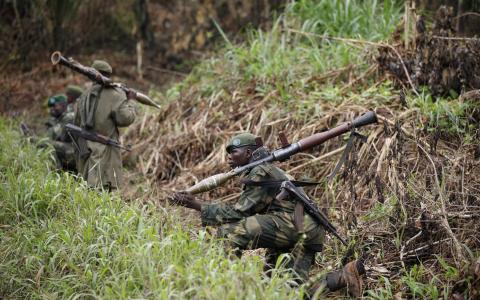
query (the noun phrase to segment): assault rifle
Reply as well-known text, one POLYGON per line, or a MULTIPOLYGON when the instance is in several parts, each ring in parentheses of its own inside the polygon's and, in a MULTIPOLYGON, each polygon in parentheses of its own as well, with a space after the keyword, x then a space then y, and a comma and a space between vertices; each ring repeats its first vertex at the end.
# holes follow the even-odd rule
POLYGON ((202 180, 193 186, 185 190, 186 193, 195 194, 209 191, 220 186, 235 176, 239 175, 259 165, 276 161, 283 161, 295 154, 312 148, 325 142, 330 139, 351 131, 354 132, 355 129, 377 122, 376 112, 370 111, 355 119, 351 122, 347 122, 329 130, 312 135, 292 144, 287 142, 285 136, 281 137, 283 147, 265 155, 258 159, 246 165, 237 167, 229 172, 217 174, 202 180))
POLYGON ((110 138, 106 136, 90 131, 88 131, 70 123, 67 123, 65 126, 66 130, 71 134, 76 137, 80 137, 86 140, 88 140, 111 146, 128 151, 131 151, 131 147, 130 145, 124 146, 117 141, 110 138))
POLYGON ((326 216, 318 208, 314 202, 310 200, 306 194, 300 189, 296 187, 292 181, 282 181, 280 188, 281 192, 276 198, 285 197, 285 193, 291 195, 303 204, 308 214, 310 214, 318 223, 324 227, 326 231, 330 233, 340 240, 343 244, 347 246, 347 242, 337 233, 336 229, 330 222, 326 216))
POLYGON ((91 80, 105 86, 117 87, 123 90, 127 93, 131 93, 135 94, 134 99, 143 104, 155 107, 160 109, 160 105, 156 103, 146 95, 133 89, 127 87, 123 84, 118 83, 114 82, 109 78, 103 75, 94 68, 86 67, 70 58, 66 58, 58 51, 54 51, 51 56, 51 61, 54 66, 58 64, 63 65, 87 77, 91 80))
MULTIPOLYGON (((348 243, 338 234, 336 229, 321 210, 317 206, 306 194, 300 187, 305 186, 313 186, 319 184, 318 182, 293 181, 291 180, 274 180, 260 181, 244 180, 243 183, 247 186, 256 186, 272 188, 272 187, 277 188, 280 192, 274 197, 278 200, 282 200, 287 198, 290 196, 304 205, 301 213, 302 217, 304 208, 310 216, 311 216, 330 233, 340 240, 345 246, 348 243)), ((303 226, 303 220, 301 226, 303 226)))

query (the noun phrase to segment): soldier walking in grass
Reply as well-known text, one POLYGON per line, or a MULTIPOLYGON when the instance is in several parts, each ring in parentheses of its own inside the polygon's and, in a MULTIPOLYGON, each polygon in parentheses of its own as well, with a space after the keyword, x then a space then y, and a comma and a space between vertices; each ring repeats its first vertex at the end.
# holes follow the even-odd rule
MULTIPOLYGON (((134 122, 136 115, 135 107, 130 99, 135 95, 127 95, 121 88, 94 83, 88 90, 81 95, 77 102, 77 110, 75 116, 75 125, 79 126, 83 129, 102 135, 116 141, 120 138, 119 128, 128 126, 134 122)), ((112 190, 120 188, 122 184, 122 169, 121 150, 112 146, 84 139, 80 137, 76 139, 77 151, 77 166, 78 172, 87 182, 89 186, 108 190, 112 190)), ((103 75, 108 77, 112 75, 112 68, 106 61, 100 60, 95 60, 91 67, 97 70, 103 75)))
MULTIPOLYGON (((260 183, 288 180, 292 179, 282 170, 270 163, 266 163, 255 167, 244 174, 244 186, 242 194, 236 204, 217 203, 207 204, 192 195, 185 193, 176 193, 173 197, 174 203, 200 211, 203 225, 215 225, 219 226, 217 234, 220 238, 224 238, 229 247, 239 254, 245 249, 266 248, 266 270, 273 268, 281 254, 290 253, 291 258, 287 263, 301 282, 306 282, 311 267, 314 262, 316 253, 322 250, 325 234, 324 228, 317 223, 315 219, 303 210, 303 204, 289 196, 279 198, 280 186, 263 185, 260 183)), ((341 270, 331 272, 311 286, 309 293, 311 295, 325 291, 333 291, 346 287, 351 295, 359 298, 362 294, 362 282, 361 275, 365 272, 362 261, 354 261, 349 263, 341 270)), ((256 136, 249 133, 242 133, 232 138, 228 144, 226 150, 228 154, 229 165, 233 168, 246 165, 253 160, 257 151, 262 149, 256 142, 256 136)))

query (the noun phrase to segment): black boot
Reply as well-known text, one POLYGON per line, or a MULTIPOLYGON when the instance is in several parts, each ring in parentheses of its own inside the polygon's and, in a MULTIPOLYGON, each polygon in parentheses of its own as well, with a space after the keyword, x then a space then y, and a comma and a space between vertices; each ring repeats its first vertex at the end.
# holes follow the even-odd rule
POLYGON ((326 281, 328 290, 335 291, 345 287, 347 287, 348 292, 352 297, 358 298, 362 296, 363 292, 363 282, 361 277, 365 272, 364 266, 362 260, 358 260, 349 263, 344 266, 342 270, 332 272, 327 274, 326 281))

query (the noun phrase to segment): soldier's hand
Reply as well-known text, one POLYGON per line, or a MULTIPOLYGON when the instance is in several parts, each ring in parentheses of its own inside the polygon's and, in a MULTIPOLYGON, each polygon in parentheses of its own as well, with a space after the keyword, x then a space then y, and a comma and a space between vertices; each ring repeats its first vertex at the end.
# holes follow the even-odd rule
POLYGON ((200 211, 201 209, 201 201, 200 201, 194 196, 190 194, 182 192, 177 192, 172 195, 170 199, 174 204, 184 206, 188 208, 191 208, 200 211))

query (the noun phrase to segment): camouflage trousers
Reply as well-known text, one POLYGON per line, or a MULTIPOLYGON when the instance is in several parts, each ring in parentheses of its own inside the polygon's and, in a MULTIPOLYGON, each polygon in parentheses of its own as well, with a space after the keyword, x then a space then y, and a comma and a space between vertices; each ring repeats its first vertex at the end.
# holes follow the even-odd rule
POLYGON ((267 248, 266 259, 266 270, 273 268, 276 264, 280 254, 289 253, 292 259, 286 261, 286 268, 292 268, 301 281, 305 281, 308 277, 309 270, 314 262, 315 253, 321 251, 325 235, 324 229, 315 222, 309 215, 305 214, 304 221, 304 233, 298 232, 294 224, 293 213, 289 214, 285 213, 257 215, 248 217, 238 222, 226 224, 219 227, 217 234, 220 238, 224 238, 232 249, 246 250, 245 249, 267 248))

